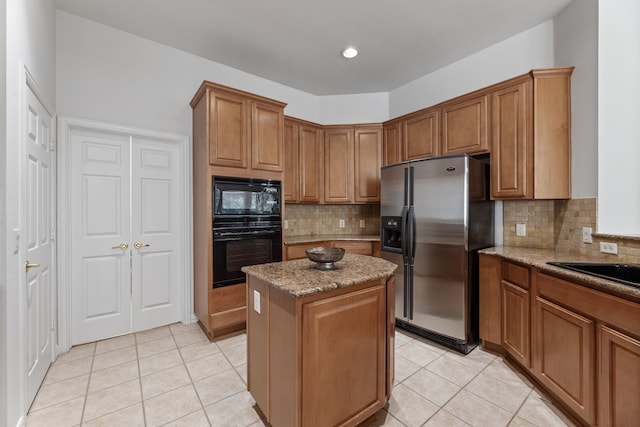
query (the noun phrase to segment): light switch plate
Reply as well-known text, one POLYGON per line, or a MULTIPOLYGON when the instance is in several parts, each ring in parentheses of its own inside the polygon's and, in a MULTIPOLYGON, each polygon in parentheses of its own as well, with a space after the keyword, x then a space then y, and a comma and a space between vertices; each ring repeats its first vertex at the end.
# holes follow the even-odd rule
POLYGON ((254 288, 254 295, 253 293, 254 299, 253 303, 254 311, 255 311, 259 314, 261 313, 260 298, 260 293, 256 290, 254 288))
POLYGON ((359 222, 360 229, 361 228, 365 228, 365 220, 361 219, 359 222))
POLYGON ((603 253, 613 254, 617 254, 618 252, 617 244, 615 243, 604 242, 600 242, 600 252, 603 253))
POLYGON ((522 223, 518 223, 517 225, 516 223, 516 236, 521 237, 527 236, 526 235, 526 224, 522 223))
POLYGON ((592 228, 590 227, 583 227, 582 230, 582 241, 585 243, 593 243, 592 234, 592 228))
POLYGON ((345 228, 345 221, 344 219, 340 219, 339 222, 339 228, 345 228))

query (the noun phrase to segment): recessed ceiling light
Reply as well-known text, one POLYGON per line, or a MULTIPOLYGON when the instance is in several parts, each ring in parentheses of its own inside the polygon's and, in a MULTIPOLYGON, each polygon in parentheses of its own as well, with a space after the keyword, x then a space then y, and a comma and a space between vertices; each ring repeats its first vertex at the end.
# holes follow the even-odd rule
POLYGON ((350 59, 351 59, 357 56, 358 55, 358 51, 356 48, 352 47, 348 47, 342 51, 342 54, 345 58, 350 59))

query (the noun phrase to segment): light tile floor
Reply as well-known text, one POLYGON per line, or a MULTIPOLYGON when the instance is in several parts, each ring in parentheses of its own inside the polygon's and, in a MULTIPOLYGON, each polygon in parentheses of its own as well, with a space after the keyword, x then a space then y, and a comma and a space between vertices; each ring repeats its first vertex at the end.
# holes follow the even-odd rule
MULTIPOLYGON (((48 426, 222 426, 244 427, 265 425, 254 408, 254 401, 246 389, 246 334, 241 334, 211 343, 197 325, 175 324, 168 326, 74 347, 68 352, 59 356, 50 368, 27 417, 27 427, 48 426)), ((385 426, 395 427, 434 426, 560 426, 573 425, 521 375, 500 358, 478 348, 465 357, 399 330, 396 336, 396 384, 388 406, 363 423, 364 427, 385 426)))

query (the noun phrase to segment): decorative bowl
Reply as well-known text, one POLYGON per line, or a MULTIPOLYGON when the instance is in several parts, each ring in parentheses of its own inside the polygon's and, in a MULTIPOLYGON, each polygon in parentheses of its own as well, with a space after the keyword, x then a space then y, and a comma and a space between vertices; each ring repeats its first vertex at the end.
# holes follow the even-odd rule
POLYGON ((310 248, 305 251, 308 259, 317 263, 316 268, 320 270, 332 270, 336 268, 334 263, 341 260, 344 256, 345 248, 324 247, 316 247, 314 248, 310 248))

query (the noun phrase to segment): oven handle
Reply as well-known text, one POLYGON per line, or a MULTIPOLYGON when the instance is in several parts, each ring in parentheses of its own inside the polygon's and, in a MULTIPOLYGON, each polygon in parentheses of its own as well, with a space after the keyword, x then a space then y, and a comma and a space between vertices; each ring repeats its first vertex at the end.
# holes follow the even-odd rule
POLYGON ((266 236, 273 235, 279 233, 278 231, 274 230, 262 230, 258 231, 234 232, 213 232, 214 240, 219 240, 223 239, 228 240, 236 240, 245 237, 253 237, 266 236))

